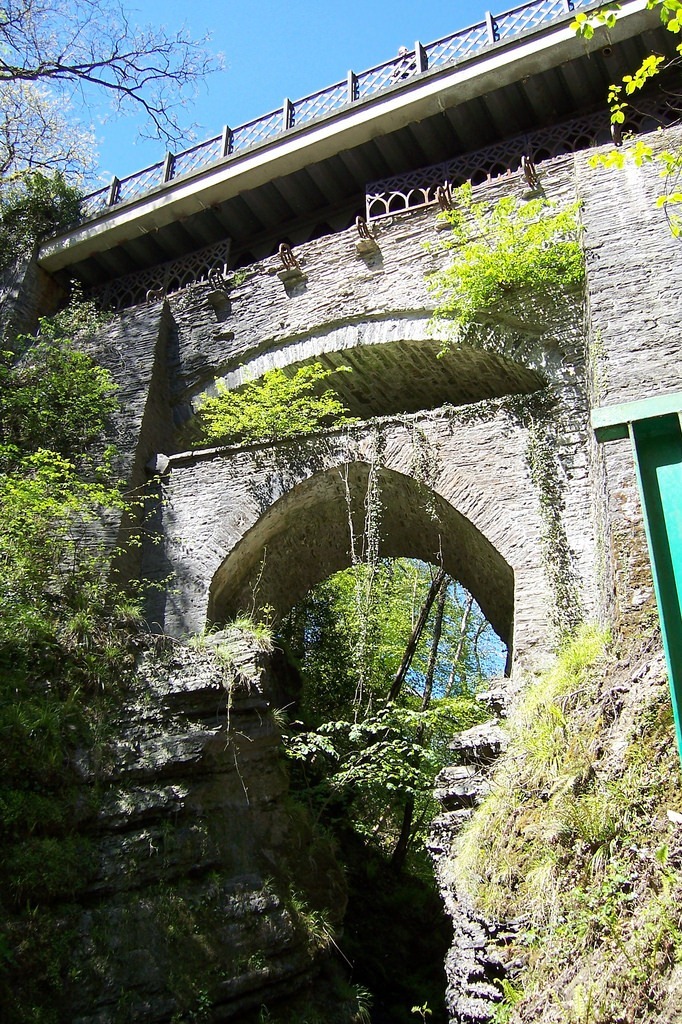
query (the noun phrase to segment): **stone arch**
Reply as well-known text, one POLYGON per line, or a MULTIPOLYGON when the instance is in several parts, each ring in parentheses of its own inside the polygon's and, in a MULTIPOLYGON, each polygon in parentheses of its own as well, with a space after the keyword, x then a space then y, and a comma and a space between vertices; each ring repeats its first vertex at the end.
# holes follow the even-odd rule
MULTIPOLYGON (((240 613, 253 613, 268 605, 277 617, 284 615, 316 583, 351 564, 351 525, 356 539, 362 534, 370 473, 373 469, 367 461, 354 461, 312 475, 279 498, 243 536, 217 570, 210 585, 208 617, 215 624, 240 613)), ((383 466, 376 469, 380 496, 380 555, 388 557, 409 557, 444 565, 447 571, 472 593, 499 636, 512 651, 514 619, 514 571, 505 559, 473 523, 437 492, 409 476, 383 466)))
POLYGON ((564 387, 566 364, 577 360, 564 333, 558 336, 544 328, 533 332, 521 330, 512 323, 498 327, 483 324, 441 353, 447 329, 435 330, 428 317, 417 313, 333 326, 253 353, 251 358, 240 355, 238 365, 226 367, 220 378, 229 390, 276 368, 290 375, 303 365, 318 361, 330 369, 349 365, 354 373, 337 375, 327 384, 340 395, 353 415, 361 419, 436 409, 444 405, 461 406, 503 396, 531 394, 550 383, 564 387))

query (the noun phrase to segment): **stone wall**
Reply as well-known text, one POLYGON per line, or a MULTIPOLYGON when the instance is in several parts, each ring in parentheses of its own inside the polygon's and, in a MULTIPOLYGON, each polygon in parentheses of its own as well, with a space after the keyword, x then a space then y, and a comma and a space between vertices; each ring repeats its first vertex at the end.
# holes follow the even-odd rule
MULTIPOLYGON (((656 207, 656 198, 665 188, 655 168, 629 164, 620 172, 592 166, 588 154, 575 155, 577 192, 582 202, 587 266, 588 322, 591 404, 598 407, 681 391, 679 325, 682 314, 682 298, 675 284, 680 242, 671 235, 663 210, 656 207)), ((599 572, 603 605, 607 618, 635 634, 643 627, 650 627, 656 616, 649 563, 629 441, 617 441, 592 449, 593 489, 598 526, 599 572)), ((679 140, 679 130, 667 130, 663 139, 652 138, 655 147, 674 146, 679 140)))

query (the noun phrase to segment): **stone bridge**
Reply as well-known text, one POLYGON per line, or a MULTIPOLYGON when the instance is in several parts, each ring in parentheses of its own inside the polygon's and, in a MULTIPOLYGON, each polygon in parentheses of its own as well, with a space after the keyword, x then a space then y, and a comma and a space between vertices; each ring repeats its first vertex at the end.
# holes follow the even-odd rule
MULTIPOLYGON (((420 60, 409 77, 385 81, 380 98, 357 98, 305 125, 286 121, 281 133, 248 148, 171 177, 132 196, 120 195, 68 231, 44 243, 14 315, 20 319, 71 273, 124 303, 139 300, 142 285, 149 301, 124 309, 96 343, 97 355, 119 381, 122 408, 118 437, 123 475, 148 504, 141 552, 130 551, 122 566, 159 584, 148 613, 155 627, 185 635, 236 612, 270 606, 279 616, 315 582, 358 557, 367 492, 379 488, 380 552, 442 561, 472 592, 517 661, 552 649, 558 629, 582 616, 626 615, 645 605, 650 586, 629 447, 619 442, 599 452, 589 426, 590 408, 679 390, 674 353, 680 301, 663 293, 653 267, 674 259, 671 240, 655 208, 656 180, 634 167, 614 181, 590 163, 584 148, 605 134, 593 108, 620 67, 629 72, 639 49, 671 42, 643 0, 628 0, 610 37, 579 41, 570 27, 572 5, 524 5, 518 39, 496 38, 492 19, 483 50, 441 69, 420 60), (428 278, 448 260, 434 204, 437 175, 484 181, 485 195, 528 195, 529 180, 517 170, 522 155, 538 160, 538 192, 559 203, 581 201, 587 266, 586 294, 523 296, 464 336, 452 337, 430 321, 435 302, 428 278), (220 376, 230 388, 275 366, 290 371, 313 360, 354 369, 335 378, 335 387, 359 422, 351 428, 281 445, 197 451, 193 419, 200 397, 220 376), (381 167, 385 212, 360 233, 349 228, 381 167), (275 253, 282 239, 294 246, 294 268, 283 269, 275 253), (210 271, 219 265, 229 280, 219 287, 210 271)), ((643 132, 666 117, 659 98, 651 97, 631 123, 643 132)))
MULTIPOLYGON (((150 602, 149 615, 155 627, 180 636, 240 613, 270 609, 281 616, 317 582, 361 557, 369 494, 380 554, 439 562, 471 592, 516 660, 549 652, 559 627, 581 615, 595 615, 598 602, 588 463, 588 422, 582 299, 580 294, 524 298, 464 337, 448 337, 447 325, 430 323, 434 303, 427 278, 449 259, 436 213, 427 210, 378 222, 370 253, 360 252, 353 229, 303 245, 296 253, 303 272, 290 282, 275 258, 248 267, 228 293, 202 283, 172 296, 166 303, 139 306, 120 315, 100 341, 98 356, 118 376, 124 408, 120 440, 133 487, 142 487, 149 472, 160 472, 158 489, 150 496, 141 567, 143 575, 161 585, 150 602), (291 370, 316 359, 328 366, 351 366, 333 384, 359 423, 299 440, 219 449, 189 449, 198 397, 220 376, 232 387, 275 366, 291 370)), ((546 194, 560 203, 576 199, 572 157, 556 161, 543 179, 546 194)), ((521 175, 486 190, 525 193, 521 175)))

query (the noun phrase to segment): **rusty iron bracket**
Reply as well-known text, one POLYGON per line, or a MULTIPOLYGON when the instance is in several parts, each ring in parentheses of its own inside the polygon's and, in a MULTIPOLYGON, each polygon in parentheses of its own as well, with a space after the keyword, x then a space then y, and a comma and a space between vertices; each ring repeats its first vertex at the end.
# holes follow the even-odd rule
POLYGON ((446 212, 454 209, 454 204, 451 186, 447 180, 443 185, 438 185, 436 189, 436 197, 441 211, 446 212))
POLYGON ((305 278, 304 273, 296 257, 288 243, 282 242, 279 247, 278 253, 283 269, 277 272, 278 278, 284 283, 291 283, 305 278))
POLYGON ((378 251, 379 247, 374 236, 371 232, 365 218, 361 216, 357 216, 355 223, 356 229, 359 237, 355 244, 356 252, 361 255, 366 255, 374 253, 378 251))
POLYGON ((533 160, 528 154, 523 154, 521 158, 521 169, 524 175, 524 177, 530 189, 535 190, 540 186, 540 178, 533 160))

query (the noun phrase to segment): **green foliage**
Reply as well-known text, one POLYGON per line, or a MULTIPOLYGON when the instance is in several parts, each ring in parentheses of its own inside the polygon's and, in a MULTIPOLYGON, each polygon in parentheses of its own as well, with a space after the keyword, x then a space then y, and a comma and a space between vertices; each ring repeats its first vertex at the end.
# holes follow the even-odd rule
POLYGON ((229 390, 220 379, 216 381, 217 395, 204 397, 199 407, 197 429, 204 442, 221 444, 263 440, 279 440, 350 422, 346 408, 332 389, 319 387, 337 372, 351 372, 347 366, 328 370, 320 362, 300 367, 290 376, 282 369, 267 371, 262 378, 249 382, 238 389, 229 390))
POLYGON ((493 1024, 507 1024, 515 1007, 523 997, 523 990, 517 987, 506 978, 501 980, 500 984, 502 989, 503 997, 502 1001, 496 1006, 493 1018, 493 1024))
POLYGON ((606 1024, 625 1019, 644 1019, 645 1011, 658 1011, 668 972, 682 959, 681 863, 679 844, 673 857, 667 844, 661 845, 665 808, 681 803, 679 768, 669 713, 664 725, 659 691, 651 694, 622 760, 604 746, 604 726, 598 711, 606 706, 600 698, 601 679, 607 667, 603 636, 585 626, 563 648, 554 667, 531 686, 512 721, 510 747, 496 767, 491 794, 462 833, 450 869, 454 880, 485 913, 499 920, 524 919, 524 930, 505 955, 520 966, 509 979, 495 1020, 500 1022, 542 1019, 551 1022, 606 1024))
MULTIPOLYGON (((73 753, 78 745, 93 748, 100 740, 113 696, 124 685, 132 663, 126 628, 136 610, 110 579, 110 565, 97 538, 103 513, 122 511, 123 499, 110 477, 105 433, 114 404, 112 379, 69 341, 66 331, 91 330, 98 320, 89 304, 76 303, 52 320, 42 320, 40 340, 18 338, 0 362, 0 731, 0 827, 3 861, 7 868, 0 882, 0 905, 6 913, 45 923, 48 904, 69 900, 87 881, 91 851, 77 829, 93 810, 75 778, 73 753)), ((22 962, 40 977, 41 1004, 37 997, 28 1017, 18 1011, 17 1019, 50 1020, 47 1009, 60 983, 54 943, 27 931, 23 922, 22 962)))
POLYGON ((578 287, 584 279, 584 263, 577 217, 578 204, 560 209, 541 197, 523 201, 513 196, 505 196, 492 203, 476 200, 471 185, 465 184, 455 191, 453 210, 441 214, 453 231, 442 244, 454 254, 452 264, 429 279, 429 285, 439 302, 434 313, 435 318, 451 320, 461 327, 491 316, 500 302, 506 302, 521 290, 553 291, 578 287))
MULTIPOLYGON (((71 836, 49 837, 33 837, 17 844, 12 848, 5 864, 11 896, 18 905, 23 905, 28 901, 43 904, 68 899, 81 887, 89 872, 91 852, 88 842, 78 837, 71 836)), ((5 879, 3 888, 8 884, 5 879)))
POLYGON ((359 563, 319 584, 282 624, 280 640, 302 675, 302 692, 295 706, 296 721, 284 735, 285 750, 292 763, 295 782, 313 812, 324 820, 350 823, 357 833, 388 855, 395 846, 408 804, 416 805, 410 843, 420 863, 429 822, 436 808, 431 796, 435 776, 452 757, 448 745, 453 733, 479 722, 485 711, 472 695, 483 673, 482 657, 486 624, 480 612, 472 610, 465 593, 453 584, 448 585, 431 695, 426 697, 428 664, 434 639, 434 611, 424 630, 398 701, 388 701, 388 695, 432 579, 428 566, 404 559, 379 561, 375 566, 359 563))
POLYGON ((320 910, 310 907, 306 899, 298 892, 290 890, 285 901, 285 904, 294 924, 294 928, 305 938, 308 949, 311 956, 317 952, 328 948, 334 942, 334 932, 329 913, 325 910, 320 910))
POLYGON ((587 13, 583 12, 578 13, 571 24, 571 28, 577 35, 586 40, 592 39, 596 27, 604 26, 611 30, 615 26, 618 13, 621 7, 620 3, 608 3, 596 11, 587 13))
POLYGON ((96 365, 86 353, 75 347, 72 337, 86 337, 98 329, 104 319, 91 302, 85 302, 77 291, 69 306, 52 318, 41 318, 39 339, 20 335, 10 348, 0 354, 0 469, 7 469, 30 453, 45 450, 55 452, 64 459, 71 460, 82 470, 102 456, 102 443, 110 417, 117 407, 114 384, 108 371, 96 365))
POLYGON ((122 509, 123 503, 117 488, 107 481, 108 464, 101 459, 106 425, 115 407, 114 389, 110 376, 62 335, 69 325, 92 324, 92 310, 74 305, 55 319, 41 321, 42 340, 31 346, 29 338, 20 338, 15 348, 24 352, 20 359, 7 351, 0 367, 0 638, 0 663, 9 679, 32 679, 35 683, 61 665, 61 678, 73 671, 72 685, 99 685, 107 659, 99 667, 92 651, 107 636, 121 600, 108 583, 108 565, 93 538, 92 527, 106 509, 122 509))
MULTIPOLYGON (((599 154, 591 159, 592 166, 622 169, 628 160, 638 166, 649 164, 657 165, 661 178, 665 179, 665 193, 657 198, 657 206, 664 209, 672 234, 676 237, 682 236, 682 216, 675 211, 682 201, 682 189, 678 186, 682 168, 682 151, 664 149, 656 151, 653 145, 640 139, 626 139, 626 145, 604 154, 599 154)), ((669 60, 659 54, 651 53, 644 57, 639 67, 622 77, 621 82, 610 84, 607 100, 610 109, 612 125, 621 126, 625 124, 629 108, 627 99, 641 90, 654 78, 677 64, 679 56, 669 60)), ((621 7, 621 3, 611 3, 593 12, 577 14, 571 26, 577 35, 585 39, 591 39, 599 25, 610 29, 615 26, 621 7)), ((682 0, 647 0, 647 9, 658 8, 662 23, 670 33, 682 34, 682 0)), ((682 55, 682 42, 675 48, 682 55)))
POLYGON ((80 215, 81 195, 79 190, 68 184, 61 173, 47 175, 36 171, 20 175, 9 183, 0 182, 0 270, 10 267, 22 256, 28 254, 37 240, 49 232, 54 232, 77 220, 80 215))
MULTIPOLYGON (((318 584, 291 612, 280 628, 280 638, 304 676, 305 685, 302 710, 308 722, 317 724, 343 714, 354 718, 360 681, 367 680, 367 700, 385 698, 402 657, 417 616, 431 582, 431 570, 426 564, 407 559, 384 559, 373 565, 361 562, 318 584)), ((488 662, 498 640, 478 609, 473 608, 468 618, 460 652, 460 626, 467 603, 467 594, 451 582, 444 613, 445 626, 439 647, 435 688, 438 696, 454 696, 475 691, 480 678, 504 667, 498 660, 492 667, 488 662)), ((412 663, 409 680, 414 697, 423 690, 432 633, 433 619, 424 632, 412 663)))

